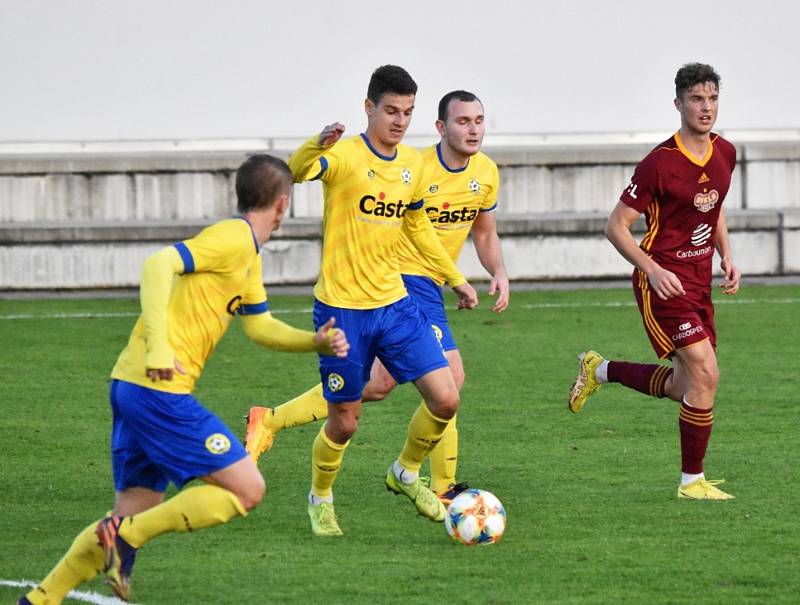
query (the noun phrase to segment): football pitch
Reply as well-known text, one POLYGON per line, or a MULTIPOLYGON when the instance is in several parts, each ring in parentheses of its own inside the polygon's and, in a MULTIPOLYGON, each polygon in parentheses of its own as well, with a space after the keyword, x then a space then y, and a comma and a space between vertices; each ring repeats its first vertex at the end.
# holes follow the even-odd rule
MULTIPOLYGON (((136 604, 450 603, 507 604, 800 603, 800 485, 794 473, 800 464, 798 355, 800 286, 746 286, 734 297, 716 296, 721 380, 705 473, 712 479, 726 479, 725 489, 737 497, 730 502, 701 502, 676 499, 680 462, 676 403, 647 397, 613 384, 602 388, 579 415, 569 414, 565 402, 577 369, 576 354, 589 347, 612 359, 654 360, 629 289, 513 291, 510 309, 500 317, 491 314, 485 294, 478 310, 450 313, 468 373, 459 418, 459 479, 497 494, 508 511, 508 528, 500 544, 468 548, 451 542, 443 527, 417 516, 410 503, 385 491, 384 472, 402 447, 408 420, 420 400, 412 385, 399 388, 384 402, 366 405, 334 490, 343 539, 318 539, 311 536, 305 507, 310 478, 310 449, 318 424, 283 431, 260 464, 267 482, 267 497, 248 517, 207 531, 159 537, 140 550, 133 576, 136 604)), ((108 374, 133 325, 139 305, 136 299, 0 300, 0 380, 2 396, 0 475, 0 582, 39 580, 59 558, 79 531, 110 508, 113 499, 109 451, 108 374)), ((236 321, 208 364, 195 394, 241 435, 244 415, 251 404, 275 405, 304 391, 318 380, 315 356, 270 352, 249 342, 236 321)), ((298 327, 310 327, 310 296, 274 296, 270 305, 280 318, 298 327)), ((0 603, 11 603, 26 590, 0 584, 0 603)), ((99 577, 79 590, 110 595, 99 577)))

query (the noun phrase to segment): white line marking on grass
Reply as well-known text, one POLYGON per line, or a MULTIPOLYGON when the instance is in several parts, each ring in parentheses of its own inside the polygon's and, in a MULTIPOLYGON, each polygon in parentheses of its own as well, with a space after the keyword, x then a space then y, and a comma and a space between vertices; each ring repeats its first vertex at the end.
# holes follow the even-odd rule
MULTIPOLYGON (((139 313, 131 312, 65 312, 61 313, 37 314, 22 314, 0 315, 0 320, 39 319, 90 319, 138 317, 139 313)), ((517 306, 525 309, 602 307, 607 308, 630 307, 636 306, 635 301, 589 301, 585 302, 578 302, 530 303, 517 306)), ((777 299, 730 299, 726 299, 714 301, 714 305, 737 304, 749 305, 758 304, 800 304, 800 299, 793 298, 777 299)), ((293 310, 278 309, 270 312, 277 315, 308 314, 314 311, 310 308, 293 310)), ((447 310, 455 310, 456 306, 447 306, 447 310)))
MULTIPOLYGON (((67 594, 67 598, 82 602, 91 603, 97 605, 126 605, 126 602, 114 597, 105 596, 95 592, 71 591, 67 594)), ((12 580, 0 580, 0 585, 12 587, 25 588, 34 588, 38 583, 27 580, 16 581, 12 580)), ((127 605, 131 605, 129 602, 127 605)))

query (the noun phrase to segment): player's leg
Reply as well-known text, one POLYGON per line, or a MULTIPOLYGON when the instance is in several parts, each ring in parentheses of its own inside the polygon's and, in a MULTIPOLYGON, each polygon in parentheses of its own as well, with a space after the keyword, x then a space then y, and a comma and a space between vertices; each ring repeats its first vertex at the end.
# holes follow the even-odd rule
POLYGON ((327 403, 323 395, 323 388, 320 383, 309 390, 295 398, 273 408, 257 406, 251 407, 246 418, 246 427, 245 446, 249 455, 257 462, 260 456, 271 448, 276 434, 284 429, 307 424, 317 420, 326 418, 328 414, 327 403))
MULTIPOLYGON (((606 383, 617 383, 652 397, 662 398, 668 395, 666 385, 670 380, 674 369, 660 364, 646 364, 617 360, 607 360, 594 350, 588 350, 578 356, 578 374, 569 394, 568 407, 574 413, 580 412, 590 396, 606 383)), ((659 359, 664 359, 672 356, 675 349, 674 341, 670 336, 680 332, 680 327, 690 320, 699 321, 696 310, 689 304, 674 300, 665 302, 653 297, 646 276, 635 270, 633 278, 633 289, 646 333, 659 359)), ((703 338, 702 333, 697 339, 703 338)))
MULTIPOLYGON (((431 472, 431 489, 447 504, 457 493, 466 489, 467 485, 456 483, 458 452, 458 439, 457 416, 454 416, 448 423, 438 444, 431 450, 429 457, 431 472)), ((445 355, 452 373, 456 388, 460 392, 465 380, 463 361, 458 349, 445 350, 445 355)))
POLYGON ((721 481, 707 481, 704 474, 704 461, 713 426, 713 406, 719 378, 716 355, 710 340, 705 340, 676 350, 675 368, 676 374, 673 395, 679 397, 681 385, 687 385, 683 393, 679 414, 679 425, 681 452, 681 483, 678 489, 678 498, 725 500, 733 497, 716 487, 721 481))
POLYGON ((365 386, 362 395, 362 400, 368 402, 381 401, 386 398, 398 384, 380 360, 376 358, 373 363, 370 372, 370 377, 368 382, 365 386))
POLYGON ((387 471, 386 484, 390 491, 406 495, 414 504, 419 513, 435 521, 442 521, 445 513, 444 506, 432 491, 419 481, 419 470, 425 457, 439 441, 448 423, 457 411, 459 402, 458 390, 440 344, 430 323, 409 296, 386 308, 383 318, 383 327, 378 356, 398 383, 413 381, 423 398, 409 424, 405 444, 398 458, 387 471))
POLYGON ((369 376, 369 371, 375 358, 373 329, 374 317, 381 310, 351 310, 328 306, 316 300, 314 304, 314 323, 316 327, 335 317, 337 326, 347 333, 351 347, 346 358, 319 355, 319 369, 324 398, 327 402, 328 418, 317 435, 312 446, 312 478, 308 501, 308 511, 313 533, 319 536, 337 536, 342 534, 333 509, 333 486, 342 463, 350 439, 357 429, 361 405, 361 394, 369 376))

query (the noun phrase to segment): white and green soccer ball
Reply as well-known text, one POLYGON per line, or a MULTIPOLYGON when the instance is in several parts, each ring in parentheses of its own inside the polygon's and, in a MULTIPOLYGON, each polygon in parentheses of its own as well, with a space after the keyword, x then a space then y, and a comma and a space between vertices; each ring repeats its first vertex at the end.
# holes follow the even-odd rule
POLYGON ((449 535, 457 542, 467 545, 484 545, 496 543, 502 536, 506 527, 506 511, 498 498, 488 491, 477 489, 469 489, 457 495, 448 506, 445 518, 445 526, 449 535))

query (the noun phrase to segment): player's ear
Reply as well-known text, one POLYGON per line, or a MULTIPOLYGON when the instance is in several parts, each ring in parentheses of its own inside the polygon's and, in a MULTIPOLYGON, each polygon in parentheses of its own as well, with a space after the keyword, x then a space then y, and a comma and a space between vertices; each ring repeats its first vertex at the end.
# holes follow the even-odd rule
POLYGON ((681 102, 679 97, 676 97, 674 100, 674 105, 677 111, 678 110, 680 113, 681 109, 681 102))
POLYGON ((375 109, 375 104, 368 98, 366 98, 364 103, 365 109, 365 113, 366 113, 368 117, 372 117, 373 114, 375 109))

